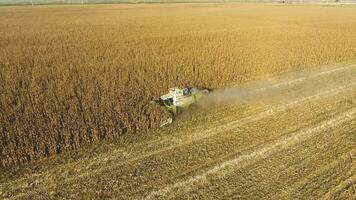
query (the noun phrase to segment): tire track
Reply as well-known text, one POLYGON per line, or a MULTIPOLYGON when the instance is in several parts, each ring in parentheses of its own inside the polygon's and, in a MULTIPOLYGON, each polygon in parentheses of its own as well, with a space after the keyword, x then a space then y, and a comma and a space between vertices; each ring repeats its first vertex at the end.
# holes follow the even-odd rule
POLYGON ((353 108, 331 119, 324 121, 317 126, 290 134, 289 136, 283 137, 275 142, 265 147, 256 150, 248 154, 242 155, 233 159, 224 162, 201 174, 199 174, 188 179, 171 185, 168 185, 162 189, 151 192, 148 196, 147 195, 144 199, 158 198, 167 194, 175 190, 180 190, 189 191, 194 183, 203 181, 207 181, 209 175, 218 175, 223 176, 229 174, 232 169, 239 166, 243 162, 247 162, 251 160, 257 160, 268 157, 279 150, 300 142, 309 138, 315 134, 326 129, 335 127, 349 121, 354 119, 356 114, 356 108, 353 108))
MULTIPOLYGON (((318 199, 323 199, 322 196, 329 196, 335 192, 338 187, 337 185, 333 188, 329 189, 324 187, 324 190, 330 190, 325 193, 319 194, 312 193, 316 187, 320 186, 321 182, 316 181, 324 180, 329 183, 325 185, 335 185, 335 183, 339 183, 339 185, 342 185, 342 181, 337 180, 339 177, 345 180, 354 174, 355 170, 352 166, 353 160, 353 155, 355 155, 355 151, 351 147, 351 150, 346 152, 333 155, 333 157, 328 159, 330 161, 325 165, 321 166, 315 170, 310 174, 306 176, 302 176, 299 180, 289 184, 288 188, 284 188, 284 193, 277 193, 272 197, 275 199, 299 199, 307 193, 310 197, 314 197, 319 196, 318 199), (351 167, 351 172, 349 168, 349 167, 351 167)), ((352 133, 353 127, 352 125, 346 128, 346 132, 352 133)), ((333 154, 336 150, 339 150, 346 146, 340 147, 334 146, 330 149, 334 149, 333 154), (337 148, 339 149, 335 150, 337 148)), ((333 135, 338 135, 339 137, 339 132, 333 132, 333 135)), ((345 143, 341 143, 338 145, 345 145, 345 143)), ((352 141, 352 138, 348 138, 349 141, 352 141)), ((328 147, 328 142, 324 144, 328 147)), ((346 127, 343 127, 344 132, 346 127)), ((349 146, 353 146, 350 143, 349 146)), ((319 157, 317 154, 315 157, 319 157)))
MULTIPOLYGON (((323 191, 328 190, 328 186, 334 185, 339 183, 339 178, 346 179, 344 174, 351 168, 350 155, 353 148, 352 139, 353 129, 349 122, 354 123, 350 121, 334 128, 326 130, 326 134, 318 134, 307 140, 296 144, 280 151, 265 159, 259 160, 254 163, 250 163, 246 166, 241 167, 228 177, 222 180, 217 177, 213 178, 220 184, 213 184, 217 182, 212 181, 205 187, 211 189, 206 193, 217 191, 219 199, 232 199, 231 196, 240 195, 246 198, 251 196, 264 194, 265 199, 318 199, 325 193, 319 193, 323 191), (229 192, 222 192, 218 193, 220 188, 226 188, 229 192), (304 183, 314 183, 312 184, 304 185, 304 183), (254 179, 254 181, 249 180, 254 179)), ((193 191, 191 193, 199 193, 200 198, 206 196, 205 190, 193 191)), ((190 196, 185 193, 184 196, 190 196)))
POLYGON ((334 188, 327 193, 321 198, 319 199, 335 199, 335 196, 337 196, 343 192, 344 191, 351 187, 353 186, 351 185, 356 185, 356 175, 354 175, 350 177, 342 182, 334 188))

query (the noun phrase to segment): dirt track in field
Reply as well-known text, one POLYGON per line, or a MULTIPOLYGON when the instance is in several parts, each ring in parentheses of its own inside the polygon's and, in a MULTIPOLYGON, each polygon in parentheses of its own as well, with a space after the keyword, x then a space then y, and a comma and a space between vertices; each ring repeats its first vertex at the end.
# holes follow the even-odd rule
POLYGON ((212 109, 205 109, 183 116, 174 124, 159 131, 151 137, 143 139, 132 139, 130 144, 122 143, 110 146, 106 151, 75 159, 52 162, 38 163, 16 170, 10 170, 0 177, 0 198, 10 199, 89 198, 144 199, 234 199, 238 198, 257 199, 325 199, 350 198, 356 195, 355 179, 356 103, 356 65, 346 64, 340 66, 327 66, 312 72, 301 72, 285 76, 270 82, 246 87, 219 91, 208 104, 212 109), (230 99, 219 100, 218 95, 236 92, 230 99), (249 92, 242 97, 238 94, 247 88, 249 92))

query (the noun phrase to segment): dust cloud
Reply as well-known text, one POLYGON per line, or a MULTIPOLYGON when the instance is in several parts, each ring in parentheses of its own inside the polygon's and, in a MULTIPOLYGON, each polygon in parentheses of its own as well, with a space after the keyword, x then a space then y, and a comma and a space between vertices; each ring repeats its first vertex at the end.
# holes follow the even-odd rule
POLYGON ((315 71, 297 71, 283 74, 278 77, 277 78, 265 81, 259 81, 237 87, 233 87, 218 89, 211 92, 203 98, 198 103, 199 106, 204 107, 215 105, 239 102, 253 102, 276 103, 283 103, 301 95, 312 95, 320 92, 321 88, 325 88, 327 86, 335 86, 336 82, 340 82, 340 77, 356 75, 354 68, 354 66, 346 66, 331 69, 327 69, 315 71))

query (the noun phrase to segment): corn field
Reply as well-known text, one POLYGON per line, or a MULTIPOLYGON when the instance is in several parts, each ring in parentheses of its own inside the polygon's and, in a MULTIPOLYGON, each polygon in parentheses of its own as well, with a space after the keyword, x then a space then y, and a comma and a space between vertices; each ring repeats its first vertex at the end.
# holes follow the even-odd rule
POLYGON ((343 8, 330 6, 295 6, 239 4, 153 4, 151 5, 99 5, 12 7, 0 7, 0 158, 2 166, 16 165, 53 155, 64 151, 76 149, 94 142, 116 137, 128 133, 144 132, 158 126, 162 116, 162 108, 148 103, 166 92, 168 88, 176 86, 194 86, 208 88, 214 88, 271 77, 284 72, 325 64, 356 59, 356 7, 343 8))

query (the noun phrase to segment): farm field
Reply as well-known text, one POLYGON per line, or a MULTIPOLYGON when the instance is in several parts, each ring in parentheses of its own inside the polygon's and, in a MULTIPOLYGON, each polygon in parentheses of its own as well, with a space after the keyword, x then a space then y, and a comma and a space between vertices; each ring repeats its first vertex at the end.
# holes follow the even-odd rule
POLYGON ((355 142, 356 137, 356 6, 211 3, 178 4, 96 5, 0 6, 0 199, 240 199, 352 199, 356 194, 355 142), (196 107, 178 116, 171 125, 159 129, 160 123, 168 116, 163 107, 153 102, 174 86, 191 86, 213 90, 196 107))
POLYGON ((162 109, 149 103, 175 86, 193 86, 212 89, 233 85, 237 86, 251 81, 267 79, 286 72, 304 69, 308 70, 319 66, 353 60, 356 56, 356 8, 351 6, 347 7, 305 5, 301 6, 269 4, 143 4, 141 5, 118 5, 22 6, 8 6, 0 7, 0 134, 0 162, 2 166, 11 166, 26 163, 63 152, 80 149, 94 143, 119 137, 125 134, 134 134, 145 135, 146 131, 156 129, 164 117, 162 109))
MULTIPOLYGON (((294 73, 290 76, 286 75, 272 82, 264 83, 262 87, 258 84, 248 86, 253 92, 247 101, 231 102, 183 115, 173 125, 149 132, 143 136, 129 134, 122 136, 120 140, 115 140, 81 151, 64 154, 17 168, 11 168, 4 170, 0 177, 0 197, 4 199, 96 199, 105 198, 128 199, 255 199, 351 199, 356 195, 355 180, 356 86, 356 63, 320 67, 306 73, 294 73)), ((235 92, 244 91, 240 86, 235 92)))

